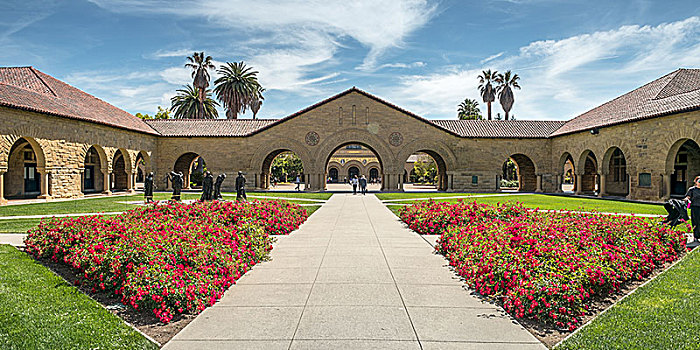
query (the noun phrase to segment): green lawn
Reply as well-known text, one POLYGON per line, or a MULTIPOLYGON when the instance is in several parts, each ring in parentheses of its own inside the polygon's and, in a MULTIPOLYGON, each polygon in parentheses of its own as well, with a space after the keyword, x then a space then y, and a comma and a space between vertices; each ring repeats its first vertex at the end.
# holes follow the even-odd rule
POLYGON ((695 249, 679 263, 630 296, 614 306, 576 334, 563 343, 556 349, 697 349, 700 330, 700 280, 698 276, 700 269, 700 253, 695 249))
POLYGON ((409 199, 416 198, 423 198, 446 197, 470 196, 473 195, 487 195, 492 193, 456 193, 434 192, 421 193, 409 192, 399 192, 397 193, 379 193, 375 194, 378 199, 383 200, 409 199))
POLYGON ((0 233, 24 233, 33 227, 39 224, 42 219, 18 219, 14 220, 4 220, 0 221, 0 233))
MULTIPOLYGON (((667 214, 662 205, 633 203, 608 200, 568 197, 532 194, 528 195, 485 197, 478 197, 473 199, 480 203, 492 204, 510 202, 521 202, 526 207, 533 208, 561 210, 592 211, 622 213, 653 214, 667 214)), ((443 200, 436 200, 442 202, 457 202, 457 199, 445 199, 443 200)), ((415 203, 415 201, 402 201, 396 203, 415 203)), ((464 199, 471 201, 472 199, 464 199)))
POLYGON ((25 254, 10 246, 0 245, 0 312, 0 348, 5 349, 157 349, 157 346, 125 324, 119 318, 108 311, 25 254))

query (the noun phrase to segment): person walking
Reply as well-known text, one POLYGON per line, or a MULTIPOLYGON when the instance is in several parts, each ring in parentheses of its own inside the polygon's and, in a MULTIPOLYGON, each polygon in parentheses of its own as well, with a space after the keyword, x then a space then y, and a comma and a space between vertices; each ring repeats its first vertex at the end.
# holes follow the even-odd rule
POLYGON ((685 200, 690 202, 691 218, 691 223, 693 228, 693 232, 694 240, 686 246, 690 248, 696 247, 700 245, 700 176, 696 176, 694 180, 694 186, 690 187, 686 193, 685 200))
POLYGON ((359 184, 361 192, 364 195, 366 195, 367 189, 367 180, 365 176, 363 174, 359 180, 359 184))
POLYGON ((297 175, 295 181, 296 185, 295 190, 300 191, 301 179, 299 175, 297 175))
POLYGON ((351 179, 350 181, 353 189, 353 195, 356 195, 357 193, 358 182, 357 175, 354 175, 351 179))

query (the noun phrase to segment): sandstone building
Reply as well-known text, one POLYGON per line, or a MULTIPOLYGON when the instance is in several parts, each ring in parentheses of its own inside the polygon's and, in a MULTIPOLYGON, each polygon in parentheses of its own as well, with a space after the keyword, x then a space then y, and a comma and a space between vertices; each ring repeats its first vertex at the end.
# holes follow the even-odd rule
MULTIPOLYGON (((155 171, 159 189, 167 188, 165 174, 172 170, 181 171, 188 177, 194 161, 203 158, 212 173, 245 171, 252 187, 267 188, 270 184, 270 164, 278 154, 291 150, 302 159, 308 190, 323 190, 326 185, 334 152, 353 143, 372 151, 377 160, 374 168, 384 191, 399 191, 403 188, 406 161, 412 154, 425 153, 435 160, 438 170, 438 188, 445 191, 498 191, 503 162, 509 158, 516 162, 520 191, 557 192, 570 187, 576 193, 657 201, 684 193, 700 170, 700 69, 679 69, 567 121, 486 121, 428 120, 354 87, 279 120, 159 120, 145 121, 31 67, 0 68, 0 201, 33 196, 44 198, 80 197, 94 192, 133 191, 143 171, 155 171)), ((336 168, 339 176, 349 169, 336 168)), ((224 183, 230 190, 233 181, 224 183)))

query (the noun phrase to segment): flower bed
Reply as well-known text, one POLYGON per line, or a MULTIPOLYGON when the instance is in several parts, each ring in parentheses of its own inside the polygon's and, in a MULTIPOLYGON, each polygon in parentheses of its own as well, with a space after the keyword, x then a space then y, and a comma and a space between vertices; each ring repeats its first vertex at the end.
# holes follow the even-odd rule
POLYGON ((104 290, 121 296, 122 302, 140 310, 152 312, 164 323, 170 322, 175 315, 197 313, 212 305, 223 295, 224 291, 256 263, 267 258, 272 247, 270 234, 288 234, 299 226, 307 217, 306 211, 297 205, 276 201, 254 201, 250 202, 218 202, 187 205, 175 203, 142 207, 113 217, 89 216, 45 221, 30 231, 25 241, 27 252, 37 257, 65 263, 81 272, 84 283, 96 290, 104 290))
POLYGON ((411 228, 422 234, 441 234, 438 250, 448 258, 451 264, 470 286, 483 295, 494 297, 502 302, 505 310, 515 317, 532 319, 561 328, 576 329, 596 296, 604 296, 620 289, 621 285, 628 281, 641 279, 650 274, 655 267, 675 260, 684 249, 685 235, 651 220, 630 216, 624 216, 562 212, 544 212, 526 209, 519 205, 490 206, 483 204, 461 202, 453 205, 429 201, 402 208, 399 215, 411 228))

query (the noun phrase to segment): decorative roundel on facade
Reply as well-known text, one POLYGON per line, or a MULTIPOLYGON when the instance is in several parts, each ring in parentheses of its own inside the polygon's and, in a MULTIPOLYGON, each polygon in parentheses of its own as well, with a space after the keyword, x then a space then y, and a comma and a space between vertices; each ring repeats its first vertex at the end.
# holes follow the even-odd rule
POLYGON ((398 146, 402 144, 403 141, 403 137, 401 133, 399 132, 394 132, 392 133, 391 133, 389 138, 390 144, 394 146, 398 146))
POLYGON ((320 138, 317 132, 311 131, 306 134, 305 141, 308 145, 313 146, 317 145, 319 141, 320 138))

